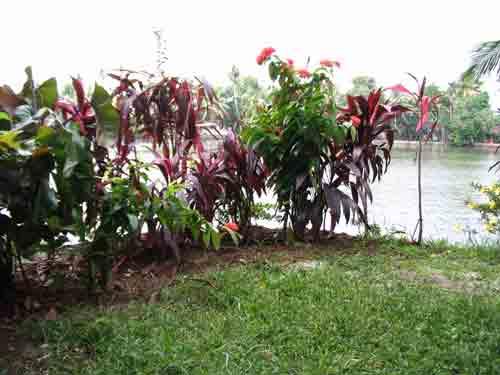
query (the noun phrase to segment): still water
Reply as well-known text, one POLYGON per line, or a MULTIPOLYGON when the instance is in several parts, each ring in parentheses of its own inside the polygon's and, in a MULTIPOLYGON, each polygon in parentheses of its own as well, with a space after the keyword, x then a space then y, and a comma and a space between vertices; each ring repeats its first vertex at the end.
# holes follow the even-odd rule
MULTIPOLYGON (((428 239, 446 239, 452 242, 466 242, 470 237, 477 242, 495 239, 485 232, 478 213, 466 206, 466 201, 471 200, 480 201, 484 197, 472 188, 471 183, 476 182, 486 184, 494 182, 498 176, 487 170, 500 155, 488 150, 434 146, 426 146, 422 155, 422 170, 424 237, 428 239)), ((400 230, 412 234, 417 222, 418 213, 417 174, 415 149, 394 149, 392 153, 392 161, 387 173, 380 182, 375 182, 372 186, 374 201, 369 210, 369 222, 377 224, 387 231, 400 230)), ((351 233, 359 233, 359 228, 344 224, 338 229, 351 233)))
MULTIPOLYGON (((476 182, 487 184, 494 182, 499 176, 487 170, 500 155, 488 150, 465 148, 442 147, 444 146, 425 146, 422 156, 422 172, 424 232, 424 239, 445 239, 451 242, 467 242, 471 239, 476 242, 493 241, 495 237, 485 232, 479 214, 465 205, 468 200, 480 201, 483 196, 472 188, 471 183, 476 182)), ((368 211, 369 223, 379 225, 385 232, 404 231, 411 236, 417 223, 418 209, 416 151, 412 149, 392 149, 392 160, 387 173, 383 176, 381 182, 375 182, 372 186, 374 200, 368 211)), ((351 234, 358 234, 362 228, 342 222, 337 226, 336 232, 345 232, 351 234)))

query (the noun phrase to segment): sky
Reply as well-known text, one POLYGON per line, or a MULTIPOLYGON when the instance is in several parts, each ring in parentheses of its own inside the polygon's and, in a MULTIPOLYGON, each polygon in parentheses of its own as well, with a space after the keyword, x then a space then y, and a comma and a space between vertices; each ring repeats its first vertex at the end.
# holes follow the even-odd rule
MULTIPOLYGON (((352 76, 367 75, 375 77, 378 83, 385 86, 407 81, 406 71, 421 76, 426 75, 430 81, 445 87, 465 70, 470 60, 470 53, 474 46, 483 41, 500 39, 500 1, 490 0, 461 1, 443 0, 360 0, 356 1, 314 0, 303 1, 259 0, 206 1, 200 0, 120 0, 45 0, 20 0, 2 3, 1 42, 0 84, 9 84, 18 90, 24 79, 24 67, 31 64, 38 82, 56 75, 61 81, 79 75, 89 83, 97 80, 106 85, 102 73, 121 67, 133 69, 155 69, 156 41, 152 31, 162 29, 168 57, 165 69, 167 73, 186 77, 203 76, 215 84, 222 84, 234 64, 243 73, 265 78, 265 69, 254 62, 262 47, 273 46, 282 57, 294 58, 296 65, 305 64, 309 56, 313 65, 323 58, 337 60, 343 65, 336 75, 340 88, 348 88, 352 76)), ((493 105, 500 107, 500 83, 491 78, 484 85, 493 98, 493 105)))

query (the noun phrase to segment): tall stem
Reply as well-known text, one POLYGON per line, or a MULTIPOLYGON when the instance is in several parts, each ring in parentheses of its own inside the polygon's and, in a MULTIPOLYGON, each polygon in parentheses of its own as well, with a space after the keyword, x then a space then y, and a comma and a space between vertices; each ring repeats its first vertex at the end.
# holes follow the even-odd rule
POLYGON ((419 229, 417 243, 421 244, 422 240, 423 230, 423 224, 422 201, 422 194, 421 175, 422 141, 420 136, 419 138, 419 143, 417 159, 418 167, 417 165, 418 175, 418 206, 419 212, 418 227, 419 229))

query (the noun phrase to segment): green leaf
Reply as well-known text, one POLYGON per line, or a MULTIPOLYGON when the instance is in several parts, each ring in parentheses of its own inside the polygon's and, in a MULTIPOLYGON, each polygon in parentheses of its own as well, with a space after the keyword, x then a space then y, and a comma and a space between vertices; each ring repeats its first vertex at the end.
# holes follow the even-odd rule
POLYGON ((138 230, 139 222, 137 216, 132 214, 129 214, 127 215, 130 227, 133 232, 137 231, 138 230))
POLYGON ((0 134, 0 148, 7 149, 16 150, 20 148, 20 143, 16 141, 16 139, 19 133, 15 131, 9 131, 7 132, 2 133, 4 134, 0 134))
POLYGON ((205 247, 208 248, 210 247, 210 240, 211 234, 209 230, 208 229, 203 233, 202 238, 202 240, 204 244, 205 247))
POLYGON ((280 70, 279 66, 274 62, 273 62, 269 64, 269 75, 271 79, 271 80, 275 81, 279 74, 279 70, 280 70))
POLYGON ((32 70, 31 66, 28 66, 25 68, 25 72, 27 76, 27 79, 23 86, 21 93, 22 96, 30 100, 32 100, 33 96, 33 90, 34 84, 32 70))
POLYGON ((92 95, 91 102, 91 103, 94 108, 105 103, 107 101, 111 99, 111 95, 101 86, 97 83, 95 83, 95 87, 92 95))
POLYGON ((47 144, 51 143, 54 139, 55 137, 55 133, 54 129, 51 128, 46 126, 41 126, 43 127, 38 128, 36 138, 37 141, 42 144, 47 144))
POLYGON ((0 130, 10 130, 11 128, 11 118, 9 114, 5 112, 0 112, 0 130))
POLYGON ((64 178, 70 178, 72 175, 74 170, 79 163, 79 161, 74 159, 68 158, 64 164, 63 173, 64 178))
POLYGON ((31 119, 33 115, 32 107, 29 105, 19 105, 15 110, 14 114, 14 118, 19 122, 23 122, 27 121, 31 119))
POLYGON ((344 129, 339 126, 333 126, 332 129, 333 137, 335 141, 335 143, 339 144, 343 144, 345 141, 346 135, 344 129))
POLYGON ((39 108, 46 107, 51 109, 58 98, 58 94, 57 81, 55 78, 51 78, 43 83, 39 86, 37 92, 40 100, 39 104, 39 108))
POLYGON ((61 228, 61 221, 59 217, 57 216, 52 216, 48 218, 47 221, 48 226, 51 231, 55 231, 61 228))
POLYGON ((357 133, 357 129, 353 126, 351 126, 350 129, 350 135, 352 140, 355 141, 356 139, 357 133))
POLYGON ((216 232, 212 230, 211 236, 212 244, 215 250, 216 250, 220 249, 221 241, 221 237, 220 233, 216 232))
POLYGON ((112 131, 117 129, 119 125, 119 114, 117 109, 113 105, 111 99, 109 99, 100 105, 94 106, 94 109, 96 113, 99 124, 103 129, 108 131, 112 131))

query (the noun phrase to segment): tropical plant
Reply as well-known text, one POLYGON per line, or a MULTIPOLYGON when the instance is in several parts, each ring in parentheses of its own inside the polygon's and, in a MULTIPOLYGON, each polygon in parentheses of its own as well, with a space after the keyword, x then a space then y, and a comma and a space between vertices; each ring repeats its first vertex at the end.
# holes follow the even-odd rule
POLYGON ((478 79, 484 76, 496 71, 496 75, 500 78, 500 39, 495 41, 490 41, 479 44, 473 51, 471 64, 464 74, 465 77, 469 76, 474 79, 478 79))
POLYGON ((418 231, 417 243, 421 245, 423 237, 423 220, 422 197, 422 144, 432 138, 433 131, 438 127, 439 115, 439 109, 438 102, 441 97, 437 95, 431 96, 427 95, 426 88, 427 82, 425 76, 420 82, 414 75, 409 74, 416 81, 417 90, 413 93, 401 84, 388 88, 399 94, 407 95, 411 110, 411 115, 415 117, 416 121, 416 126, 415 130, 418 136, 417 163, 417 177, 418 199, 418 219, 413 236, 418 231))
MULTIPOLYGON (((123 162, 135 147, 135 138, 138 133, 151 140, 153 151, 159 153, 167 160, 175 156, 181 158, 187 156, 193 147, 199 153, 203 152, 203 148, 200 131, 198 125, 207 115, 209 106, 218 107, 214 90, 207 82, 200 80, 195 84, 175 77, 161 77, 156 83, 150 74, 130 71, 121 71, 117 74, 109 74, 113 78, 120 82, 112 94, 120 114, 120 125, 117 137, 117 160, 123 162)), ((181 169, 181 173, 186 174, 187 166, 185 157, 181 169)))
POLYGON ((0 252, 3 262, 1 272, 12 280, 12 258, 16 257, 18 265, 22 270, 22 258, 27 258, 42 240, 49 244, 52 249, 64 242, 68 233, 80 233, 85 224, 84 219, 90 211, 86 210, 84 215, 84 206, 91 207, 95 199, 96 178, 94 174, 89 140, 80 134, 82 128, 71 118, 64 119, 59 113, 52 110, 58 99, 56 79, 50 79, 38 86, 33 79, 31 68, 25 69, 29 78, 18 96, 7 86, 3 86, 0 91, 0 104, 7 119, 6 129, 0 135, 0 209, 2 213, 3 228, 0 252))
POLYGON ((229 219, 238 223, 242 234, 245 235, 250 225, 255 206, 254 195, 261 196, 265 191, 265 184, 268 176, 268 172, 261 158, 252 147, 244 145, 238 135, 230 129, 223 143, 222 151, 227 174, 229 178, 226 183, 225 190, 225 197, 223 207, 229 214, 229 219))
POLYGON ((255 114, 257 106, 266 103, 266 91, 255 77, 249 76, 242 76, 238 68, 234 65, 229 76, 230 84, 219 89, 218 96, 224 110, 224 126, 233 129, 236 133, 240 132, 242 128, 255 114))
POLYGON ((483 185, 475 183, 472 186, 486 196, 487 201, 483 203, 469 202, 468 205, 471 208, 480 212, 484 223, 484 227, 487 232, 494 234, 500 234, 500 183, 497 182, 490 185, 483 185))
POLYGON ((318 240, 325 213, 329 209, 332 216, 332 231, 343 213, 346 221, 358 219, 366 223, 367 200, 372 197, 368 181, 380 178, 389 162, 393 138, 393 134, 388 122, 406 109, 400 106, 393 107, 388 103, 381 102, 381 91, 372 92, 369 97, 348 97, 348 108, 338 111, 335 101, 335 87, 333 83, 333 70, 339 64, 330 60, 321 61, 320 66, 312 71, 305 68, 297 69, 291 64, 275 55, 273 48, 265 48, 257 58, 259 64, 268 63, 270 78, 275 84, 271 92, 271 105, 261 109, 253 122, 244 132, 244 138, 262 155, 270 173, 270 183, 277 196, 279 208, 284 210, 283 224, 286 231, 288 218, 290 218, 295 236, 304 240, 307 226, 311 222, 313 239, 318 240), (362 201, 363 209, 358 206, 362 201), (341 186, 349 190, 343 191, 341 186))

